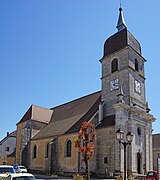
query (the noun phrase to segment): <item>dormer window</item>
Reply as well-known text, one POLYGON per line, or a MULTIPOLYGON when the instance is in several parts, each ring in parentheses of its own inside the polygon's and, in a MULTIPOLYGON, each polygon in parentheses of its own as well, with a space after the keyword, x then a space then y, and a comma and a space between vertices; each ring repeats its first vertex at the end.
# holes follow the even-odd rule
POLYGON ((138 71, 139 71, 139 66, 138 68, 139 64, 138 66, 138 61, 139 60, 135 59, 135 70, 138 71))
POLYGON ((116 58, 112 60, 111 65, 111 73, 118 71, 118 59, 116 58))

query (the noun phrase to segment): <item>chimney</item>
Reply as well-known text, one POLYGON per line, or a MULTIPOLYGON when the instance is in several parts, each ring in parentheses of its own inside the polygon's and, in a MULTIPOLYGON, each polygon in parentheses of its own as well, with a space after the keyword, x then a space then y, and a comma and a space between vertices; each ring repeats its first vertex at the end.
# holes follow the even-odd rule
POLYGON ((7 138, 9 136, 9 132, 7 132, 7 138))

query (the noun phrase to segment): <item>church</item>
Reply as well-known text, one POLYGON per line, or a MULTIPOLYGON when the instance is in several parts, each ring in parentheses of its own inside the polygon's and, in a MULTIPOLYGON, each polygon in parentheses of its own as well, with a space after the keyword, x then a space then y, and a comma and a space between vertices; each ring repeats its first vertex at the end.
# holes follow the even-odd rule
POLYGON ((150 110, 146 101, 144 64, 146 61, 142 55, 141 46, 137 39, 129 32, 124 20, 122 8, 120 6, 116 33, 111 36, 105 41, 104 46, 103 56, 100 61, 102 70, 101 83, 101 90, 96 92, 55 107, 49 109, 33 105, 29 108, 17 125, 16 163, 24 165, 32 171, 46 173, 54 175, 72 175, 78 172, 84 172, 84 165, 81 159, 81 155, 76 151, 74 143, 77 138, 81 124, 85 121, 92 121, 95 125, 96 134, 95 149, 94 154, 90 161, 90 171, 97 176, 102 177, 111 177, 123 175, 124 171, 134 176, 146 174, 144 173, 153 168, 152 145, 152 123, 156 120, 149 112, 150 110), (119 128, 124 133, 123 142, 127 142, 126 136, 129 132, 133 134, 133 140, 126 148, 126 159, 124 153, 125 148, 116 137, 116 133, 119 128))

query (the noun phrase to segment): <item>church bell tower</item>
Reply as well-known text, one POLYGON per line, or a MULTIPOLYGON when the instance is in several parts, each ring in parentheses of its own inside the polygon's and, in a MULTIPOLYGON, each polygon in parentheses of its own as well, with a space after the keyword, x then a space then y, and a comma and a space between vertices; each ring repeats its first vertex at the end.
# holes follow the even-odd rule
POLYGON ((123 17, 122 9, 120 6, 119 11, 119 16, 117 26, 118 32, 113 35, 106 40, 104 44, 104 50, 102 59, 100 60, 102 64, 102 99, 106 101, 105 117, 113 113, 113 104, 117 103, 118 99, 117 95, 122 91, 124 95, 124 100, 126 104, 136 106, 146 111, 145 83, 144 64, 147 61, 143 57, 141 52, 141 48, 140 44, 132 34, 128 31, 123 17))
MULTIPOLYGON (((101 79, 102 87, 102 100, 104 103, 104 109, 103 113, 104 117, 114 116, 115 125, 114 126, 113 134, 116 134, 116 130, 120 128, 126 134, 129 130, 134 136, 132 143, 128 148, 127 155, 128 160, 127 163, 127 170, 136 175, 138 174, 142 174, 152 168, 153 164, 152 163, 152 123, 156 120, 149 112, 148 105, 146 101, 145 88, 145 81, 144 64, 146 61, 142 54, 141 50, 141 46, 137 39, 129 32, 125 23, 122 10, 122 6, 119 9, 119 16, 117 26, 116 26, 118 31, 107 39, 104 44, 104 50, 102 59, 100 61, 102 65, 102 75, 101 79)), ((113 156, 114 162, 111 162, 115 165, 111 172, 124 172, 123 161, 123 149, 115 137, 114 142, 114 154, 113 156)))

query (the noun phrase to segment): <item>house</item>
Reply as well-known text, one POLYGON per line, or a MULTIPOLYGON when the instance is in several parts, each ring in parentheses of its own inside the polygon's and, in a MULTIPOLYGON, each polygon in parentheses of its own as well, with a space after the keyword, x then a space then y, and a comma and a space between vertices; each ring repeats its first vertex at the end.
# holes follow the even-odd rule
POLYGON ((8 131, 6 137, 1 140, 0 143, 0 164, 7 163, 8 163, 7 156, 11 154, 15 151, 16 147, 16 131, 14 131, 10 133, 8 131))
MULTIPOLYGON (((146 61, 142 55, 141 46, 137 39, 129 32, 123 18, 122 7, 119 7, 119 17, 117 25, 117 32, 108 38, 104 44, 104 51, 103 56, 100 61, 102 66, 101 90, 79 98, 64 104, 48 109, 34 105, 29 109, 21 120, 17 123, 17 137, 16 162, 26 166, 31 170, 52 174, 69 175, 78 172, 84 172, 84 165, 81 161, 81 156, 76 150, 74 146, 74 142, 78 135, 79 129, 83 121, 93 121, 96 127, 96 133, 95 152, 90 162, 90 171, 98 176, 106 177, 111 176, 116 176, 124 173, 126 167, 128 172, 135 176, 142 175, 147 171, 153 168, 152 153, 152 123, 156 120, 149 112, 148 104, 146 100, 145 87, 145 83, 146 79, 144 71, 144 64, 146 61), (130 132, 134 135, 133 140, 131 144, 127 146, 127 161, 125 161, 124 154, 124 146, 117 140, 116 135, 117 129, 122 129, 125 135, 130 132), (37 129, 37 122, 40 126, 37 129), (28 157, 27 162, 24 158, 28 157)), ((126 136, 124 140, 126 143, 126 136)))

